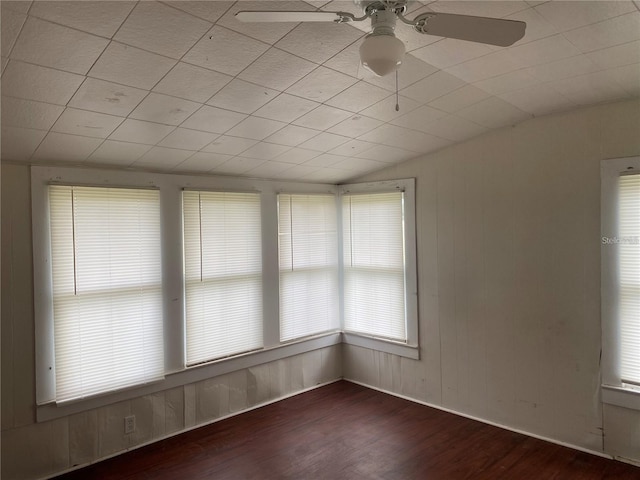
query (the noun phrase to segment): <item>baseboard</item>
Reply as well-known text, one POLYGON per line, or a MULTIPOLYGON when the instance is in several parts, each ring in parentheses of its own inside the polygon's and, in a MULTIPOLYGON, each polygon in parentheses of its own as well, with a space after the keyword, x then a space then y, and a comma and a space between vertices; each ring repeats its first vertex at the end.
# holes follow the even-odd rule
POLYGON ((98 463, 163 440, 186 433, 193 430, 248 412, 312 390, 343 380, 342 378, 338 378, 309 387, 275 398, 236 412, 230 413, 224 416, 177 431, 134 446, 118 452, 102 457, 99 459, 64 470, 48 476, 42 477, 38 480, 46 480, 98 463))
POLYGON ((527 436, 569 448, 608 459, 614 459, 622 461, 626 463, 632 463, 631 461, 620 458, 616 458, 603 452, 589 449, 555 439, 539 435, 534 433, 519 429, 478 417, 437 405, 426 402, 410 397, 380 388, 369 385, 365 383, 347 378, 343 380, 356 384, 416 403, 467 418, 473 420, 527 436))

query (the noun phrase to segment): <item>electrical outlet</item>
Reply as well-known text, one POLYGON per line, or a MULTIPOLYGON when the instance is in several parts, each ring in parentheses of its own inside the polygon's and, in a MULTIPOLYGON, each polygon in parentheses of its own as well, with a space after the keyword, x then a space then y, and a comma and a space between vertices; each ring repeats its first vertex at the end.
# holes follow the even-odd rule
POLYGON ((129 415, 131 416, 126 416, 124 419, 124 424, 125 434, 130 434, 135 432, 136 426, 135 415, 129 415))

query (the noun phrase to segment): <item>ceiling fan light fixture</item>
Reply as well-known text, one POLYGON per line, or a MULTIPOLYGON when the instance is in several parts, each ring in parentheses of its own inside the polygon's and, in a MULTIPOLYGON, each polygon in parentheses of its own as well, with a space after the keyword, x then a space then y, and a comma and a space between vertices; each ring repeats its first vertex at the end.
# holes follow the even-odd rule
POLYGON ((405 48, 404 43, 392 34, 388 35, 370 34, 365 39, 360 48, 360 56, 362 65, 369 70, 378 76, 384 76, 395 71, 401 64, 405 54, 405 48))

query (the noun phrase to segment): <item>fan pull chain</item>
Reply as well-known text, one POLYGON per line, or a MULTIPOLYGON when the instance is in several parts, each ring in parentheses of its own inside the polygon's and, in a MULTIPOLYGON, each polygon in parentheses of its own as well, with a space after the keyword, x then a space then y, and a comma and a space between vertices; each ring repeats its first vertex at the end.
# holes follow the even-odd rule
POLYGON ((396 89, 396 101, 395 110, 398 111, 399 111, 399 102, 398 83, 398 70, 395 71, 396 89))

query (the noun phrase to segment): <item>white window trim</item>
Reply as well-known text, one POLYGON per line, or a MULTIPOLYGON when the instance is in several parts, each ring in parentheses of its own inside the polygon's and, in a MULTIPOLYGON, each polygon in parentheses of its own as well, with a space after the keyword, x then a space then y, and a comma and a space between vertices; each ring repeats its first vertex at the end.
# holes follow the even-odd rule
POLYGON ((332 185, 266 181, 227 177, 195 176, 59 167, 34 167, 31 172, 34 273, 34 304, 36 339, 36 389, 37 421, 44 421, 191 383, 249 367, 341 343, 341 332, 331 332, 294 342, 281 343, 279 339, 278 251, 277 196, 278 192, 321 193, 337 194, 337 188, 332 185), (49 367, 54 359, 53 330, 51 300, 52 282, 51 275, 48 202, 48 185, 55 183, 92 186, 137 187, 155 187, 161 190, 161 215, 165 352, 165 379, 152 384, 134 387, 60 405, 47 403, 55 389, 55 379, 49 367), (183 189, 256 191, 261 193, 263 240, 263 294, 264 350, 184 368, 184 284, 183 279, 181 194, 183 189))
MULTIPOLYGON (((343 342, 349 344, 385 352, 414 359, 419 359, 418 330, 418 299, 416 237, 415 184, 415 178, 405 179, 340 185, 338 191, 340 197, 350 193, 378 193, 404 191, 405 241, 405 294, 407 339, 406 343, 377 338, 354 332, 343 332, 343 342)), ((339 228, 339 244, 341 321, 344 328, 344 300, 343 249, 342 229, 339 228)), ((342 226, 342 208, 339 208, 338 224, 342 226)))
POLYGON ((602 340, 602 402, 636 410, 640 410, 640 388, 625 384, 621 381, 617 366, 617 356, 618 352, 616 319, 617 315, 617 291, 616 270, 617 248, 615 244, 605 244, 602 239, 615 237, 616 228, 617 208, 617 180, 622 173, 632 171, 640 172, 640 156, 601 160, 601 310, 602 340))

